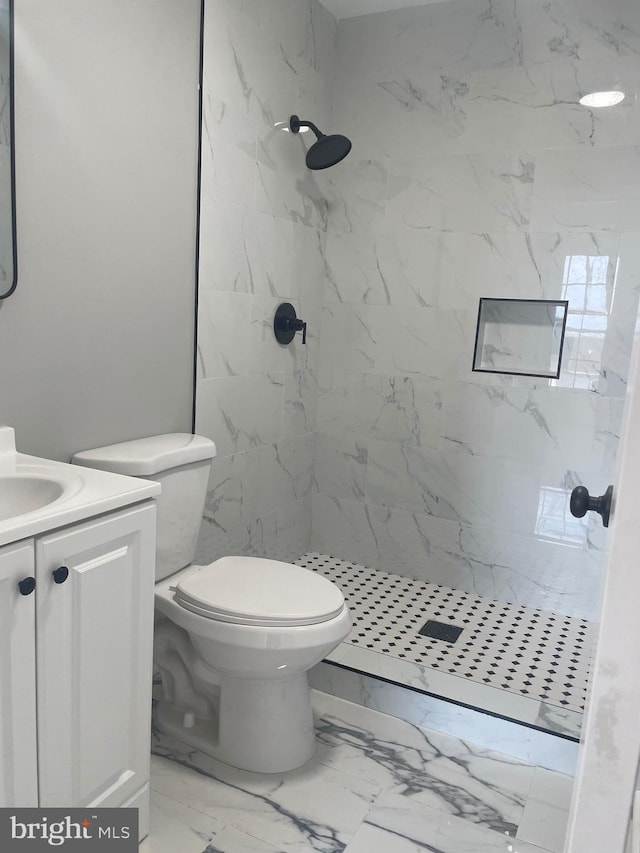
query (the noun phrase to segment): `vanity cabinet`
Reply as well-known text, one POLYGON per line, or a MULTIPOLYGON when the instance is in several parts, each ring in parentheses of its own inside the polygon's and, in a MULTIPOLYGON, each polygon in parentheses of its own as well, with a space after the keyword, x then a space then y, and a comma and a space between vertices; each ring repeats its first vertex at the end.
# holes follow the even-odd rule
POLYGON ((149 775, 154 565, 155 559, 155 503, 149 501, 0 549, 0 790, 0 806, 107 806, 138 805, 137 795, 143 796, 149 775), (18 581, 35 576, 35 592, 21 595, 18 581))
POLYGON ((36 669, 35 594, 21 595, 19 587, 20 582, 35 575, 34 551, 32 539, 0 548, 0 806, 38 806, 37 773, 36 669))

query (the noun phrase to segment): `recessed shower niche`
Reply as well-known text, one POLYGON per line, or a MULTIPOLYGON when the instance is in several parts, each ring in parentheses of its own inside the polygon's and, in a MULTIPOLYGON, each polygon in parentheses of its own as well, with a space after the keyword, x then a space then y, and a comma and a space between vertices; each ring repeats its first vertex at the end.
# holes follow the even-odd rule
POLYGON ((503 298, 480 298, 474 353, 473 371, 554 378, 559 378, 567 317, 568 301, 507 299, 503 298))

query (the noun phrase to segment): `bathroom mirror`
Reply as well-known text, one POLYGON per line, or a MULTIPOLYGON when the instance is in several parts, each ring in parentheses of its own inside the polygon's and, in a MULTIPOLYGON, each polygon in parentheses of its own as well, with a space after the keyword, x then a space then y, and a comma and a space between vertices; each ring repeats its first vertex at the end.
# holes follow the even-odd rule
POLYGON ((17 283, 14 181, 14 110, 13 97, 14 93, 13 76, 13 0, 0 0, 0 299, 5 298, 14 291, 17 283))

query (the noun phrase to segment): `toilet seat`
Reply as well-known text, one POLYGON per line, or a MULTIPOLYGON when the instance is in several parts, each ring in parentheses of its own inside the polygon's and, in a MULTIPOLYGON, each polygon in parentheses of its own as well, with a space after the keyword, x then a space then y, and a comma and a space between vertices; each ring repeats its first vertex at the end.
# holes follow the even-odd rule
POLYGON ((172 588, 175 602, 185 609, 209 619, 250 626, 291 627, 319 624, 335 618, 344 608, 344 598, 339 588, 322 576, 302 567, 267 559, 247 557, 225 557, 206 566, 196 568, 172 588))

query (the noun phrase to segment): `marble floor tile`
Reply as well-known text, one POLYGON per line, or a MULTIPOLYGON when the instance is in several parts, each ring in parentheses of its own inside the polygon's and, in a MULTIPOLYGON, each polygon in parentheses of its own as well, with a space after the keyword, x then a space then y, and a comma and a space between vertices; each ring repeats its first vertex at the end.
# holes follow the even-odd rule
POLYGON ((519 827, 517 837, 530 843, 545 847, 554 853, 562 853, 567 827, 567 822, 573 787, 573 778, 540 768, 536 768, 521 823, 519 827))
MULTIPOLYGON (((260 839, 253 837, 232 828, 226 827, 218 833, 202 853, 277 853, 277 848, 270 845, 260 839)), ((178 853, 177 847, 173 853, 178 853)))
POLYGON ((533 778, 533 768, 515 759, 479 748, 454 738, 414 726, 376 712, 333 699, 329 702, 318 693, 314 693, 314 707, 318 716, 316 726, 319 743, 317 760, 345 773, 374 781, 382 787, 403 795, 410 799, 493 829, 515 835, 533 778))
POLYGON ((428 851, 432 853, 548 853, 543 849, 517 840, 505 833, 496 832, 425 806, 418 807, 400 796, 388 795, 381 798, 371 811, 347 847, 345 853, 421 853, 428 851))
POLYGON ((182 745, 172 738, 155 738, 152 771, 152 788, 171 798, 215 817, 223 824, 264 841, 282 853, 314 850, 323 853, 336 853, 342 850, 380 792, 381 787, 364 780, 345 775, 315 761, 291 773, 263 775, 237 770, 182 745))
POLYGON ((528 764, 539 765, 561 773, 575 774, 580 744, 500 717, 495 717, 472 708, 439 698, 347 668, 341 661, 337 665, 321 663, 310 671, 310 684, 318 691, 338 697, 358 705, 389 715, 431 731, 436 731, 452 737, 466 739, 494 751, 511 756, 528 764))
POLYGON ((450 736, 436 732, 317 691, 311 691, 318 743, 315 759, 296 772, 267 775, 241 771, 210 758, 155 730, 153 740, 151 833, 140 848, 143 853, 313 853, 409 853, 426 850, 432 853, 560 853, 561 824, 567 817, 572 780, 450 736))
POLYGON ((140 853, 201 853, 213 837, 225 825, 216 818, 178 802, 152 789, 150 808, 150 832, 139 848, 140 853))

